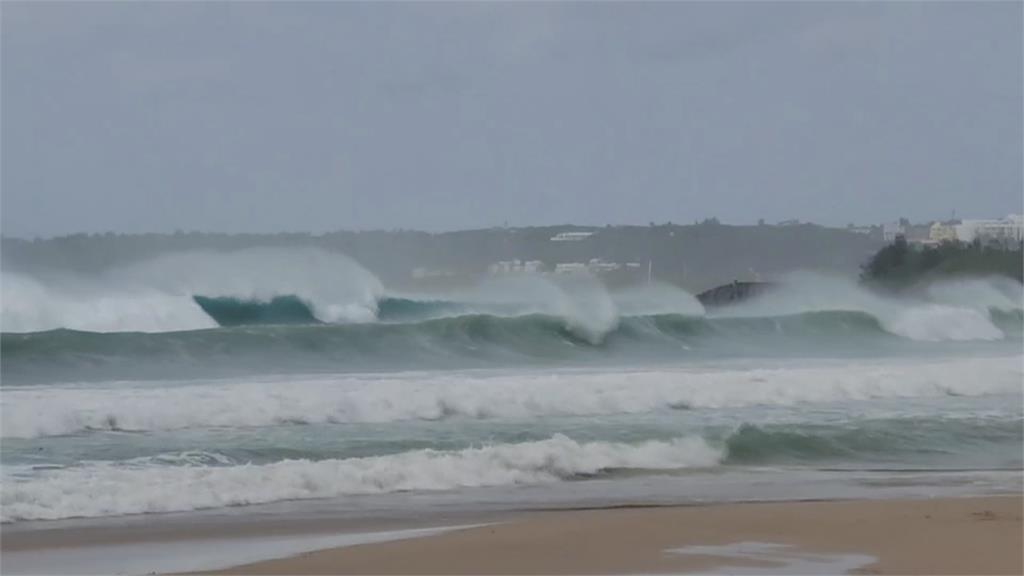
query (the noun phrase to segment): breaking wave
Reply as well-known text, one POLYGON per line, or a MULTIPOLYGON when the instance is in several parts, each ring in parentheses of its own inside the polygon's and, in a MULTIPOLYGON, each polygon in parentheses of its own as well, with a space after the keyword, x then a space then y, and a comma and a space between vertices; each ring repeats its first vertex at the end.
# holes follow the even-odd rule
POLYGON ((755 298, 706 309, 689 292, 659 284, 612 290, 590 277, 526 275, 486 279, 476 286, 431 294, 393 293, 361 265, 339 254, 310 249, 252 249, 232 252, 180 253, 90 274, 2 272, 0 438, 5 444, 0 519, 10 521, 173 511, 366 494, 551 483, 656 470, 664 473, 705 467, 899 465, 1020 467, 1023 312, 1021 284, 984 278, 934 284, 901 296, 871 292, 849 280, 804 274, 779 279, 755 298))
POLYGON ((954 453, 972 450, 987 450, 995 446, 1008 447, 1006 465, 1019 468, 1021 463, 1018 447, 1024 432, 1024 422, 1019 415, 1014 417, 962 419, 924 418, 907 418, 852 421, 837 425, 815 424, 743 424, 726 438, 724 443, 730 464, 768 464, 842 461, 847 463, 868 460, 878 463, 886 461, 902 462, 927 456, 942 460, 954 453))
POLYGON ((655 284, 613 292, 589 277, 525 276, 487 279, 477 286, 436 296, 387 293, 374 275, 344 255, 312 249, 251 249, 238 251, 173 254, 86 277, 37 272, 33 276, 7 271, 3 273, 3 379, 9 383, 75 380, 208 377, 266 373, 459 368, 613 362, 646 362, 695 358, 886 351, 907 342, 988 341, 1022 337, 1021 285, 1004 279, 978 279, 935 284, 910 299, 878 295, 847 280, 804 274, 784 278, 755 299, 708 312, 692 295, 675 287, 655 284))
POLYGON ((322 498, 416 490, 446 490, 458 488, 548 483, 615 469, 671 469, 714 466, 723 455, 700 438, 683 438, 667 441, 650 441, 634 444, 603 442, 581 443, 561 434, 542 441, 487 446, 450 451, 420 450, 390 455, 346 459, 288 460, 259 465, 240 463, 212 466, 205 464, 231 461, 218 453, 201 455, 199 466, 193 463, 197 455, 162 457, 158 463, 148 458, 122 462, 100 462, 49 471, 28 481, 6 481, 2 494, 2 521, 64 518, 179 511, 290 500, 322 498), (167 466, 167 460, 185 461, 185 465, 167 466))
POLYGON ((930 456, 940 462, 965 449, 1004 453, 1007 467, 1020 467, 1019 445, 1024 426, 1019 414, 996 419, 932 417, 858 420, 828 424, 743 424, 723 430, 710 429, 681 437, 628 442, 580 441, 560 433, 545 439, 443 450, 421 449, 364 457, 296 458, 260 463, 211 451, 172 452, 117 461, 95 461, 36 469, 24 466, 7 466, 2 497, 2 522, 181 511, 292 500, 316 499, 410 491, 439 491, 463 488, 542 484, 637 472, 676 471, 722 466, 807 464, 844 466, 900 464, 910 457, 930 456))
MULTIPOLYGON (((949 310, 923 308, 888 324, 864 312, 812 312, 779 317, 693 317, 672 314, 621 318, 605 333, 562 317, 536 314, 510 317, 474 314, 410 323, 366 323, 343 325, 255 325, 192 331, 149 333, 99 333, 64 330, 22 334, 4 333, 0 338, 3 351, 2 375, 7 383, 103 379, 115 374, 118 379, 226 376, 264 373, 438 369, 621 362, 650 362, 737 356, 756 357, 860 352, 881 353, 898 349, 902 342, 1020 339, 1023 319, 1019 312, 982 313, 972 309, 949 310)), ((229 309, 252 315, 244 306, 229 309)))
POLYGON ((473 372, 446 373, 343 375, 251 381, 202 381, 167 387, 28 386, 5 389, 2 401, 2 437, 29 438, 107 431, 162 431, 192 428, 411 421, 453 418, 488 419, 635 414, 661 410, 771 406, 893 398, 918 398, 1019 393, 1024 372, 1018 356, 988 358, 864 363, 828 363, 822 366, 719 370, 668 370, 524 373, 481 376, 473 372))
POLYGON ((211 297, 196 295, 193 299, 219 326, 237 326, 267 324, 275 325, 290 324, 316 324, 320 323, 307 304, 295 296, 275 296, 267 302, 251 301, 228 297, 211 297))
POLYGON ((254 248, 232 252, 204 252, 169 254, 155 259, 89 276, 39 272, 32 276, 10 271, 3 272, 3 332, 35 332, 62 328, 96 332, 164 332, 217 327, 218 323, 200 302, 210 305, 215 310, 226 307, 247 308, 245 313, 259 318, 265 316, 264 304, 276 303, 277 308, 290 303, 295 310, 303 306, 316 321, 331 323, 369 321, 375 318, 377 302, 384 292, 379 280, 370 272, 346 256, 317 249, 254 248))

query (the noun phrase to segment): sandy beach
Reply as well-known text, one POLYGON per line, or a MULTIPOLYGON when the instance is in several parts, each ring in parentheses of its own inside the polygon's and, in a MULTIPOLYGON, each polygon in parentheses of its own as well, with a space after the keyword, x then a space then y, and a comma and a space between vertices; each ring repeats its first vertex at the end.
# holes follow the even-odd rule
POLYGON ((239 566, 220 572, 226 574, 596 574, 711 572, 731 569, 783 573, 790 569, 806 573, 921 574, 1022 574, 1022 497, 1016 496, 890 501, 854 501, 759 503, 676 507, 648 507, 538 512, 504 522, 422 538, 322 550, 293 557, 239 566))

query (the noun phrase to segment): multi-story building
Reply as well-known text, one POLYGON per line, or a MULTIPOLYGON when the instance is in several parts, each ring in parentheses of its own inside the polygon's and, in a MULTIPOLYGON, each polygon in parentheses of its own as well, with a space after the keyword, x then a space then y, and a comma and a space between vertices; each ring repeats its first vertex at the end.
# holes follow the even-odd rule
POLYGON ((555 266, 555 273, 562 274, 576 274, 588 272, 587 264, 580 262, 569 262, 567 263, 557 263, 555 266))
POLYGON ((883 239, 886 242, 893 242, 897 236, 901 236, 905 234, 905 228, 900 222, 893 222, 891 223, 886 223, 882 225, 883 239))
POLYGON ((1012 214, 1002 219, 985 219, 963 220, 955 227, 957 239, 963 242, 972 242, 977 239, 983 242, 1020 242, 1024 237, 1024 220, 1021 215, 1012 214))
POLYGON ((538 273, 543 271, 543 262, 539 260, 522 261, 517 259, 506 261, 500 261, 490 265, 487 271, 492 275, 499 275, 525 273, 538 273))
POLYGON ((586 239, 593 235, 593 232, 561 232, 552 237, 550 240, 555 242, 574 241, 581 241, 586 239))
POLYGON ((929 240, 934 243, 951 242, 955 242, 957 239, 957 232, 954 223, 950 223, 934 222, 931 226, 929 232, 929 240))

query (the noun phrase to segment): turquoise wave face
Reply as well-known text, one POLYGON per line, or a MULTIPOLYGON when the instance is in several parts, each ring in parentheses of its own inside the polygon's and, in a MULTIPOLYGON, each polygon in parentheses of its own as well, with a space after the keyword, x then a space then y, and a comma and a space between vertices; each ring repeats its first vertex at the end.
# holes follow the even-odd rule
POLYGON ((457 302, 442 300, 422 300, 394 297, 383 297, 378 302, 377 319, 386 322, 406 322, 440 318, 447 316, 454 316, 469 313, 469 308, 457 302))
MULTIPOLYGON (((599 333, 576 325, 571 319, 539 314, 511 317, 475 314, 421 321, 338 325, 317 324, 312 321, 268 325, 254 324, 193 331, 153 333, 97 333, 66 330, 2 335, 2 376, 7 384, 76 380, 151 378, 178 378, 268 373, 468 368, 542 365, 643 364, 713 358, 836 355, 887 355, 929 350, 941 353, 954 346, 981 345, 961 342, 917 342, 889 333, 875 317, 862 312, 834 311, 756 318, 715 318, 668 314, 626 317, 599 333)), ((295 321, 306 317, 294 301, 286 300, 257 309, 239 303, 205 302, 225 318, 258 320, 283 315, 295 321)), ((1011 343, 1021 339, 1022 315, 1010 312, 993 317, 1011 343)))
MULTIPOLYGON (((193 301, 220 326, 225 327, 263 325, 288 325, 295 324, 310 325, 323 323, 315 314, 311 305, 295 295, 277 296, 269 300, 256 300, 231 297, 209 297, 195 294, 193 301)), ((460 303, 441 300, 422 300, 394 297, 385 297, 378 300, 376 318, 381 322, 413 322, 469 313, 469 309, 460 303)))
POLYGON ((908 462, 923 461, 938 462, 963 461, 972 453, 998 456, 998 466, 1019 467, 1021 463, 1020 454, 1013 452, 1024 435, 1024 422, 1015 414, 1000 418, 901 418, 814 424, 744 424, 727 436, 724 441, 728 456, 727 462, 737 464, 792 464, 816 462, 908 462))
POLYGON ((221 326, 235 326, 268 324, 273 325, 296 324, 320 324, 308 305, 296 296, 277 296, 267 302, 226 297, 209 297, 197 295, 192 298, 209 316, 221 326))

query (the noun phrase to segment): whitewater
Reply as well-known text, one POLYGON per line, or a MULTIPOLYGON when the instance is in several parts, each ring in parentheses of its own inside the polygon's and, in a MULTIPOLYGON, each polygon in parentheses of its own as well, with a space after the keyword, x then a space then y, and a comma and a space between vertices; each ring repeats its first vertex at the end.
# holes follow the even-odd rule
POLYGON ((250 249, 231 252, 179 253, 87 274, 56 270, 3 270, 0 426, 2 477, 0 520, 9 522, 188 511, 325 501, 342 510, 369 505, 402 508, 409 497, 518 503, 596 490, 606 498, 656 482, 664 501, 686 501, 723 474, 752 479, 739 493, 750 494, 766 470, 785 479, 826 477, 837 469, 871 477, 859 490, 905 473, 974 474, 979 487, 997 472, 1019 476, 1024 445, 1021 285, 1002 278, 980 278, 932 283, 898 297, 866 289, 854 280, 804 273, 785 275, 761 296, 727 307, 706 309, 691 293, 658 283, 611 290, 591 276, 513 275, 443 292, 417 293, 391 290, 363 266, 344 255, 311 249, 250 249))

